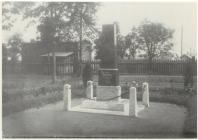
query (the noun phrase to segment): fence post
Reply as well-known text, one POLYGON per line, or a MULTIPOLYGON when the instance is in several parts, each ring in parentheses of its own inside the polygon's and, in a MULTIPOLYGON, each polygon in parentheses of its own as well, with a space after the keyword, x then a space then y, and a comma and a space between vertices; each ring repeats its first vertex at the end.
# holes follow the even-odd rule
POLYGON ((68 111, 71 109, 71 85, 67 84, 64 85, 63 95, 64 109, 68 111))
POLYGON ((134 87, 130 87, 129 103, 129 116, 133 116, 137 117, 137 99, 136 88, 134 87))
POLYGON ((143 104, 147 107, 149 107, 149 86, 147 82, 144 82, 142 88, 143 92, 142 99, 143 104))
POLYGON ((93 99, 93 81, 87 81, 86 95, 87 98, 93 99))

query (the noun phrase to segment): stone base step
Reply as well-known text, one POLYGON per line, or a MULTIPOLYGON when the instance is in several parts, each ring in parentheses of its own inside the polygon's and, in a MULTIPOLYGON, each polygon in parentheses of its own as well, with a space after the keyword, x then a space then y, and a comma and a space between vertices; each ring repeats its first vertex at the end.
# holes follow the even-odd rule
MULTIPOLYGON (((99 101, 89 100, 87 99, 83 101, 82 104, 79 105, 71 108, 70 111, 83 112, 91 113, 108 114, 114 115, 129 116, 129 100, 127 99, 120 99, 120 101, 99 101)), ((138 112, 142 111, 145 107, 141 102, 138 102, 138 106, 137 111, 138 112)))
POLYGON ((81 107, 84 108, 95 109, 104 110, 119 111, 123 111, 125 106, 127 106, 128 102, 128 100, 126 99, 122 99, 119 101, 101 101, 87 100, 83 101, 81 107))
POLYGON ((128 116, 130 115, 126 112, 120 111, 115 111, 105 110, 95 109, 83 108, 79 106, 75 106, 77 107, 73 107, 70 111, 80 112, 89 113, 96 113, 101 114, 116 115, 124 116, 128 116))

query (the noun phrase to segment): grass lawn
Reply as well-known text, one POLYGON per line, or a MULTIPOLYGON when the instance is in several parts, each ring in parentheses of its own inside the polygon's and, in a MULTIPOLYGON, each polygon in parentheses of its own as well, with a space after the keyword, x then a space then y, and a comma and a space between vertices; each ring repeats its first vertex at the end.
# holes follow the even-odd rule
POLYGON ((51 76, 44 75, 40 75, 28 74, 29 75, 20 74, 18 75, 10 74, 8 75, 3 75, 2 89, 3 93, 3 100, 2 98, 3 104, 3 116, 8 115, 8 114, 20 111, 30 108, 34 107, 38 107, 46 104, 49 103, 55 102, 62 99, 62 93, 64 82, 70 79, 70 76, 61 77, 57 77, 57 82, 56 84, 52 84, 51 80, 51 76))
MULTIPOLYGON (((27 89, 31 89, 40 87, 52 84, 51 76, 45 75, 28 74, 20 74, 16 75, 14 74, 11 74, 7 75, 3 75, 3 89, 10 89, 8 90, 14 89, 14 90, 18 89, 22 89, 26 90, 27 89)), ((58 82, 60 82, 62 80, 67 80, 69 77, 70 76, 60 77, 61 76, 57 77, 58 82)))
MULTIPOLYGON (((56 84, 52 84, 51 80, 51 76, 43 75, 33 75, 35 74, 27 75, 15 75, 9 74, 11 75, 3 75, 3 80, 2 84, 3 88, 3 117, 13 113, 25 110, 31 108, 38 108, 44 105, 56 102, 62 100, 63 90, 63 85, 66 83, 72 85, 72 98, 84 97, 85 96, 81 78, 66 76, 57 77, 57 81, 56 84)), ((148 75, 150 76, 142 75, 120 75, 120 83, 122 87, 122 91, 124 91, 126 87, 125 85, 131 83, 132 81, 143 82, 148 82, 150 89, 150 100, 157 102, 166 102, 175 104, 182 105, 188 108, 188 114, 186 119, 185 124, 184 132, 187 137, 194 137, 196 134, 196 126, 193 124, 196 124, 196 98, 191 94, 184 92, 183 87, 183 76, 164 76, 148 75)), ((97 76, 94 76, 94 82, 97 83, 97 76)), ((138 93, 138 99, 141 100, 141 95, 142 94, 138 93)), ((127 94, 122 98, 128 98, 127 94)), ((196 86, 196 76, 195 79, 195 84, 196 86)))
POLYGON ((182 132, 185 118, 186 114, 186 108, 172 104, 151 102, 150 107, 138 113, 138 118, 134 117, 102 114, 86 113, 67 111, 63 110, 63 100, 54 104, 47 105, 38 109, 32 109, 10 115, 6 117, 3 117, 3 136, 8 138, 13 137, 52 137, 60 138, 71 137, 87 137, 92 138, 96 137, 105 138, 109 137, 122 138, 182 138, 183 134, 182 132))

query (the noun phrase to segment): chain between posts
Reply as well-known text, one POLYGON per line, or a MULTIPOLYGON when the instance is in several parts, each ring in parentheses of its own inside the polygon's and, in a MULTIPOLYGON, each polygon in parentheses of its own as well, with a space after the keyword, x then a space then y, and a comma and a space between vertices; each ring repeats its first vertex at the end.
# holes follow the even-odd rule
MULTIPOLYGON (((128 92, 125 92, 121 94, 121 95, 107 99, 101 99, 98 101, 108 101, 121 97, 123 95, 128 94, 128 92)), ((89 98, 85 97, 90 100, 96 100, 94 99, 89 98)))
MULTIPOLYGON (((121 97, 121 96, 129 93, 130 92, 125 91, 127 92, 122 93, 121 95, 117 96, 107 99, 100 99, 100 101, 108 101, 121 97)), ((135 85, 136 89, 137 88, 143 87, 141 88, 145 89, 145 86, 139 86, 139 84, 135 82, 136 83, 131 84, 134 85, 135 85)), ((95 99, 93 99, 86 97, 86 98, 90 100, 94 100, 95 102, 95 99)))

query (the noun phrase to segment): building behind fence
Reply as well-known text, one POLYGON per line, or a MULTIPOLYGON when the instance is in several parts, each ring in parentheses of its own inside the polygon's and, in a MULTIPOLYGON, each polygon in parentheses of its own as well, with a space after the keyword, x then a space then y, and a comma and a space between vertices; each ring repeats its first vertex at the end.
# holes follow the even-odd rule
MULTIPOLYGON (((197 76, 197 61, 185 60, 153 60, 152 63, 149 63, 148 60, 123 60, 119 62, 119 70, 120 74, 124 74, 147 75, 151 74, 154 75, 183 75, 185 71, 188 64, 191 64, 191 68, 193 69, 193 74, 197 76)), ((51 74, 53 69, 53 65, 50 63, 33 63, 15 64, 15 65, 7 63, 8 64, 3 64, 3 73, 8 72, 29 73, 33 73, 50 75, 51 74)), ((74 67, 75 63, 70 61, 71 62, 57 63, 57 67, 56 69, 57 75, 61 75, 72 74, 74 73, 75 69, 74 67)), ((90 62, 92 67, 93 73, 97 74, 97 72, 99 68, 99 61, 89 61, 90 62)), ((83 61, 83 64, 87 63, 88 61, 83 61)))

